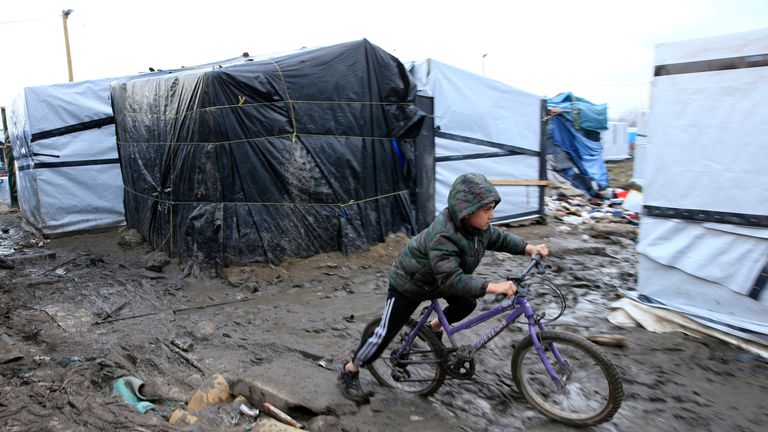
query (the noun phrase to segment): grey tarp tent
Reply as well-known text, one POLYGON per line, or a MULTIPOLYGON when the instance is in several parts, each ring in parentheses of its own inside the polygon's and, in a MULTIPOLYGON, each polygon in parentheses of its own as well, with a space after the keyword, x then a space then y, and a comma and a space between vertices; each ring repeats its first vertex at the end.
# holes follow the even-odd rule
POLYGON ((44 235, 49 236, 118 226, 124 223, 122 195, 123 186, 118 159, 113 115, 109 95, 110 78, 25 88, 13 102, 9 117, 10 138, 16 163, 17 185, 19 206, 25 220, 44 235))

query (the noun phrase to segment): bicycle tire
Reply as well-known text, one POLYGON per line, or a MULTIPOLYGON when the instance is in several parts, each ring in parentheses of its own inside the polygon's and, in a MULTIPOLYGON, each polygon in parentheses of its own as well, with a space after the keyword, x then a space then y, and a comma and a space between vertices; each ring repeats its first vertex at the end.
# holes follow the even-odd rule
MULTIPOLYGON (((419 358, 430 363, 401 366, 393 364, 390 359, 390 355, 400 348, 417 323, 412 318, 400 331, 384 351, 381 356, 369 364, 367 368, 378 382, 385 387, 397 389, 424 397, 431 395, 443 384, 446 374, 442 366, 442 346, 435 336, 425 328, 420 329, 411 346, 417 348, 419 358)), ((367 340, 379 325, 382 317, 377 317, 366 326, 362 333, 362 340, 367 340)), ((408 353, 409 358, 414 354, 408 353)))
POLYGON ((567 425, 577 427, 586 427, 595 425, 611 420, 620 407, 624 396, 622 381, 614 365, 587 340, 574 335, 551 331, 546 331, 537 335, 543 347, 547 347, 546 352, 547 357, 560 378, 568 381, 563 388, 557 389, 546 370, 530 335, 523 339, 515 348, 511 362, 512 374, 516 385, 527 401, 541 413, 554 420, 567 425), (551 348, 553 344, 572 369, 570 375, 558 363, 551 348), (575 396, 574 402, 565 402, 565 398, 575 396), (598 386, 591 389, 592 384, 597 382, 598 386), (565 411, 573 406, 573 412, 565 411))

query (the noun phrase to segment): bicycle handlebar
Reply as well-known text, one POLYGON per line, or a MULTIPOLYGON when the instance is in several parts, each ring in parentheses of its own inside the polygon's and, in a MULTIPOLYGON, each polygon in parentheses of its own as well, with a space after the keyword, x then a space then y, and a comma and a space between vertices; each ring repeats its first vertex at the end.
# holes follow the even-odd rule
POLYGON ((526 267, 520 274, 518 278, 521 280, 525 278, 531 270, 535 267, 540 274, 542 274, 545 272, 545 268, 542 262, 542 258, 540 254, 536 254, 532 256, 531 261, 526 267))
MULTIPOLYGON (((508 276, 507 280, 514 282, 517 286, 519 294, 521 291, 526 292, 525 288, 521 286, 521 282, 523 281, 533 268, 537 268, 539 274, 545 274, 545 266, 542 262, 543 258, 540 254, 536 254, 532 256, 531 261, 525 268, 518 276, 508 276)), ((496 301, 500 301, 507 297, 503 294, 496 294, 496 301)))

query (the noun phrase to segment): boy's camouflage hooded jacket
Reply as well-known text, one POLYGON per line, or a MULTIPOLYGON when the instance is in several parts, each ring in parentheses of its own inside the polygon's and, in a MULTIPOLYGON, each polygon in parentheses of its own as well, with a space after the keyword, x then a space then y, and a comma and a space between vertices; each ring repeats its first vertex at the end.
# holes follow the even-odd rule
POLYGON ((488 281, 472 275, 480 261, 486 249, 523 255, 527 243, 517 236, 504 232, 492 225, 484 230, 475 229, 462 220, 487 204, 500 202, 500 198, 495 188, 482 174, 470 173, 459 176, 453 184, 448 197, 448 207, 439 214, 431 225, 412 239, 406 246, 393 265, 389 277, 389 285, 408 297, 418 300, 422 300, 452 296, 459 296, 475 298, 484 296, 488 281))

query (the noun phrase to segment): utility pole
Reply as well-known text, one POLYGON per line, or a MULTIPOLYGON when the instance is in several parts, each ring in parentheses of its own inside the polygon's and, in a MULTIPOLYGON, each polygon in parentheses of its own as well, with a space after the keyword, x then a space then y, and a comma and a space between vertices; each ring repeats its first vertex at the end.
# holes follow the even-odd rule
POLYGON ((68 74, 69 82, 73 82, 73 76, 71 56, 70 47, 69 41, 68 28, 67 24, 69 15, 74 11, 71 9, 67 9, 62 11, 62 15, 64 34, 65 43, 67 60, 68 74))

